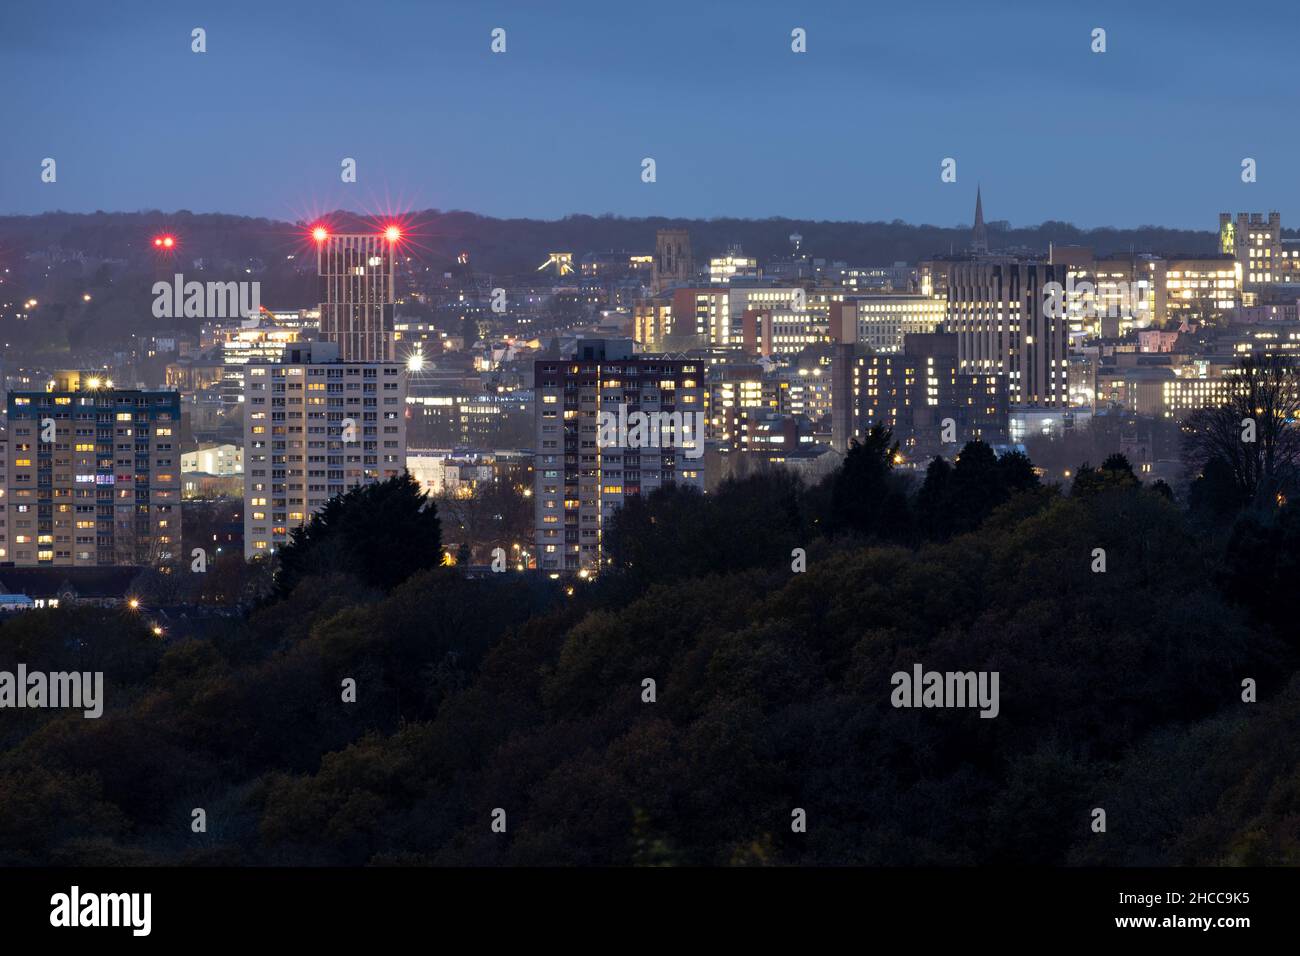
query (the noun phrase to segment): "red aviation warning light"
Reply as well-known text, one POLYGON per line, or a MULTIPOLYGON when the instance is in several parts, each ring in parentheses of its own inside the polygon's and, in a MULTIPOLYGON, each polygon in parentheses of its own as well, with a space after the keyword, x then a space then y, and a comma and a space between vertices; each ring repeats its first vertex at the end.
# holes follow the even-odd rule
POLYGON ((328 236, 328 230, 321 226, 317 226, 312 231, 312 236, 316 242, 324 242, 328 236))
POLYGON ((384 235, 389 242, 397 242, 401 236, 401 230, 396 225, 391 225, 386 228, 384 235))
POLYGON ((176 240, 174 236, 168 234, 155 237, 152 244, 157 248, 164 249, 172 249, 176 244, 176 240))

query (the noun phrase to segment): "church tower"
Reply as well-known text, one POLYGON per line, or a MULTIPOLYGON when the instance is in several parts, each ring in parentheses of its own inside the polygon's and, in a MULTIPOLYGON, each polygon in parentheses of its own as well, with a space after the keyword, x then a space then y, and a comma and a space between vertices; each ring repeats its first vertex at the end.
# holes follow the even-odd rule
POLYGON ((988 255, 987 233, 982 208, 982 199, 980 187, 977 185, 977 196, 971 246, 971 252, 976 255, 988 255))

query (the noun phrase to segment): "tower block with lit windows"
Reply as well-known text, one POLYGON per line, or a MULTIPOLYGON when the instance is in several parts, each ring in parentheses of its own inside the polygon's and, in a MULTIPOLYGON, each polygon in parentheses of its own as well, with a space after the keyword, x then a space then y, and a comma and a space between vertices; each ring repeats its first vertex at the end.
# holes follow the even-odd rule
POLYGON ((312 232, 317 245, 318 271, 321 281, 320 330, 323 340, 339 345, 339 360, 346 362, 390 362, 396 359, 394 325, 396 254, 401 233, 397 226, 389 226, 382 234, 331 234, 322 226, 312 232))
POLYGON ((0 536, 0 559, 22 567, 156 566, 171 563, 179 553, 181 540, 180 397, 176 390, 122 389, 97 373, 57 372, 44 392, 12 392, 7 399, 9 438, 0 499, 5 513, 0 525, 8 536, 0 536))
POLYGON ((271 554, 331 499, 354 488, 399 476, 406 466, 406 375, 396 356, 394 321, 396 256, 402 233, 396 225, 371 235, 334 235, 322 224, 310 232, 317 246, 322 290, 320 340, 289 343, 279 354, 248 363, 245 370, 244 529, 245 557, 271 554))

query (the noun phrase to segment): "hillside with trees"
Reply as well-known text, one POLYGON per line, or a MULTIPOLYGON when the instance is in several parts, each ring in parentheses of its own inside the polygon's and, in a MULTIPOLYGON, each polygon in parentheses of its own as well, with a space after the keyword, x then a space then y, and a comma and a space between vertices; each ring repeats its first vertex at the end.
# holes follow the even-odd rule
POLYGON ((400 484, 346 499, 294 541, 290 575, 254 612, 206 640, 159 640, 127 612, 79 609, 20 614, 0 623, 0 668, 97 669, 106 672, 106 713, 96 721, 53 711, 7 711, 0 755, 0 862, 7 864, 1021 864, 1298 864, 1295 807, 1300 787, 1300 679, 1286 588, 1300 554, 1300 522, 1291 503, 1198 513, 1138 480, 1122 456, 1111 456, 1068 489, 1042 484, 1024 456, 998 457, 977 442, 911 484, 893 468, 892 436, 878 429, 853 447, 841 471, 814 489, 776 473, 726 483, 713 495, 665 489, 620 511, 609 534, 611 565, 595 582, 560 582, 514 573, 474 578, 438 564, 438 516, 400 484), (937 671, 998 671, 1002 698, 995 720, 966 709, 895 709, 890 676, 918 664, 937 671), (792 809, 807 811, 807 833, 791 832, 792 809), (1107 832, 1091 831, 1093 808, 1107 810, 1107 832), (207 832, 191 831, 192 809, 206 810, 207 832), (494 809, 506 810, 507 833, 490 830, 494 809), (1256 682, 1258 701, 1243 700, 1245 680, 1256 682), (396 559, 388 563, 379 544, 391 538, 396 559))

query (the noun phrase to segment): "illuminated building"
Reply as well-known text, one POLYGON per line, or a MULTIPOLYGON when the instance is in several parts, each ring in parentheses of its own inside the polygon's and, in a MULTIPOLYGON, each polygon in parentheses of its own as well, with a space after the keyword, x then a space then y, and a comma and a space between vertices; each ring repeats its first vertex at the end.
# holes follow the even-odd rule
POLYGON ((318 272, 321 280, 320 329, 323 340, 339 345, 339 360, 346 362, 392 362, 396 359, 394 327, 396 252, 401 232, 393 226, 375 235, 355 234, 333 235, 320 226, 312 232, 317 246, 318 272))
POLYGON ((1236 264, 1230 256, 1166 257, 1153 262, 1156 316, 1163 324, 1176 327, 1218 321, 1237 306, 1240 285, 1236 264))
POLYGON ((1046 286, 1053 281, 1065 286, 1068 267, 1032 261, 998 258, 953 263, 949 279, 948 308, 945 330, 957 335, 959 370, 968 375, 997 375, 1005 379, 1011 406, 1054 408, 1068 406, 1067 367, 1067 322, 1064 315, 1054 318, 1048 314, 1046 286))
POLYGON ((720 365, 709 369, 705 395, 708 418, 707 439, 716 443, 720 450, 730 450, 737 435, 737 424, 742 413, 757 411, 778 412, 781 407, 781 382, 774 376, 766 373, 760 364, 746 365, 720 365))
MULTIPOLYGON (((730 340, 732 344, 744 342, 744 316, 746 312, 790 313, 813 310, 816 304, 803 286, 780 286, 743 285, 732 283, 729 289, 728 300, 731 327, 730 340)), ((829 320, 827 309, 822 307, 823 317, 829 320)))
POLYGON ((783 355, 796 355, 806 348, 831 342, 830 321, 826 312, 806 310, 796 311, 777 310, 748 310, 742 317, 742 340, 745 352, 764 356, 783 355))
POLYGON ((405 457, 405 376, 398 362, 365 363, 341 361, 335 343, 307 342, 289 346, 281 363, 248 364, 244 416, 245 556, 250 557, 274 551, 288 541, 289 534, 330 499, 360 485, 386 480, 403 472, 405 457))
POLYGON ((712 285, 725 285, 738 278, 757 279, 762 277, 757 258, 743 256, 739 248, 733 248, 724 256, 710 259, 709 268, 709 280, 712 285))
POLYGON ((244 367, 251 362, 263 363, 280 361, 287 346, 301 339, 301 328, 283 328, 269 324, 251 328, 224 328, 221 334, 221 345, 223 368, 221 383, 222 405, 228 408, 244 401, 245 375, 244 367))
POLYGON ((1254 305, 1259 294, 1274 285, 1300 283, 1300 241, 1283 239, 1281 234, 1280 213, 1271 211, 1266 217, 1259 213, 1239 213, 1234 221, 1231 213, 1219 213, 1219 235, 1220 253, 1234 257, 1238 271, 1236 277, 1245 295, 1247 305, 1254 305))
POLYGON ((18 566, 68 566, 149 565, 168 562, 176 556, 180 542, 180 397, 175 390, 119 389, 96 374, 60 371, 44 392, 12 392, 8 397, 8 448, 5 505, 11 559, 18 566))
POLYGON ((849 324, 843 326, 836 340, 842 342, 857 342, 878 352, 897 352, 901 350, 904 336, 937 332, 941 329, 947 309, 946 299, 931 296, 904 294, 884 294, 848 297, 842 304, 843 316, 841 321, 849 324))
POLYGON ((1220 321, 1238 305, 1239 283, 1234 261, 1228 255, 1187 256, 1116 256, 1096 258, 1088 247, 1060 246, 1053 248, 1050 263, 1066 267, 1064 302, 1071 339, 1115 338, 1151 327, 1194 325, 1220 321))
POLYGON ((601 559, 601 533, 605 522, 630 498, 649 494, 663 485, 676 484, 703 488, 703 434, 694 437, 697 446, 685 449, 680 443, 634 447, 624 443, 600 447, 600 413, 657 413, 690 415, 705 414, 702 367, 692 360, 632 355, 632 341, 625 339, 581 340, 573 358, 538 360, 535 365, 536 456, 534 465, 535 541, 539 569, 570 572, 599 570, 601 559))
POLYGON ((194 451, 181 454, 181 474, 196 472, 217 476, 243 475, 243 449, 233 444, 209 444, 194 451))
POLYGON ((733 344, 730 314, 730 293, 726 288, 708 287, 678 287, 657 297, 638 301, 633 308, 633 339, 645 352, 676 352, 733 344))
POLYGON ((907 455, 954 453, 968 440, 980 439, 989 443, 1005 441, 1008 425, 1007 379, 993 370, 965 371, 960 364, 958 335, 940 333, 909 335, 900 354, 863 354, 860 348, 849 344, 838 346, 833 368, 832 443, 837 450, 847 451, 849 440, 878 422, 891 429, 907 455), (954 443, 944 445, 942 432, 944 419, 954 420, 954 443))
POLYGON ((665 346, 667 350, 680 350, 697 347, 724 346, 730 344, 730 328, 729 295, 728 291, 709 288, 678 288, 672 292, 672 334, 666 337, 665 346))
POLYGON ((633 339, 644 352, 665 352, 665 342, 672 331, 672 301, 668 296, 659 298, 638 300, 633 306, 633 339))
POLYGON ((565 277, 571 275, 574 271, 573 256, 572 252, 550 252, 546 260, 535 270, 540 272, 548 268, 554 268, 556 277, 565 277))

